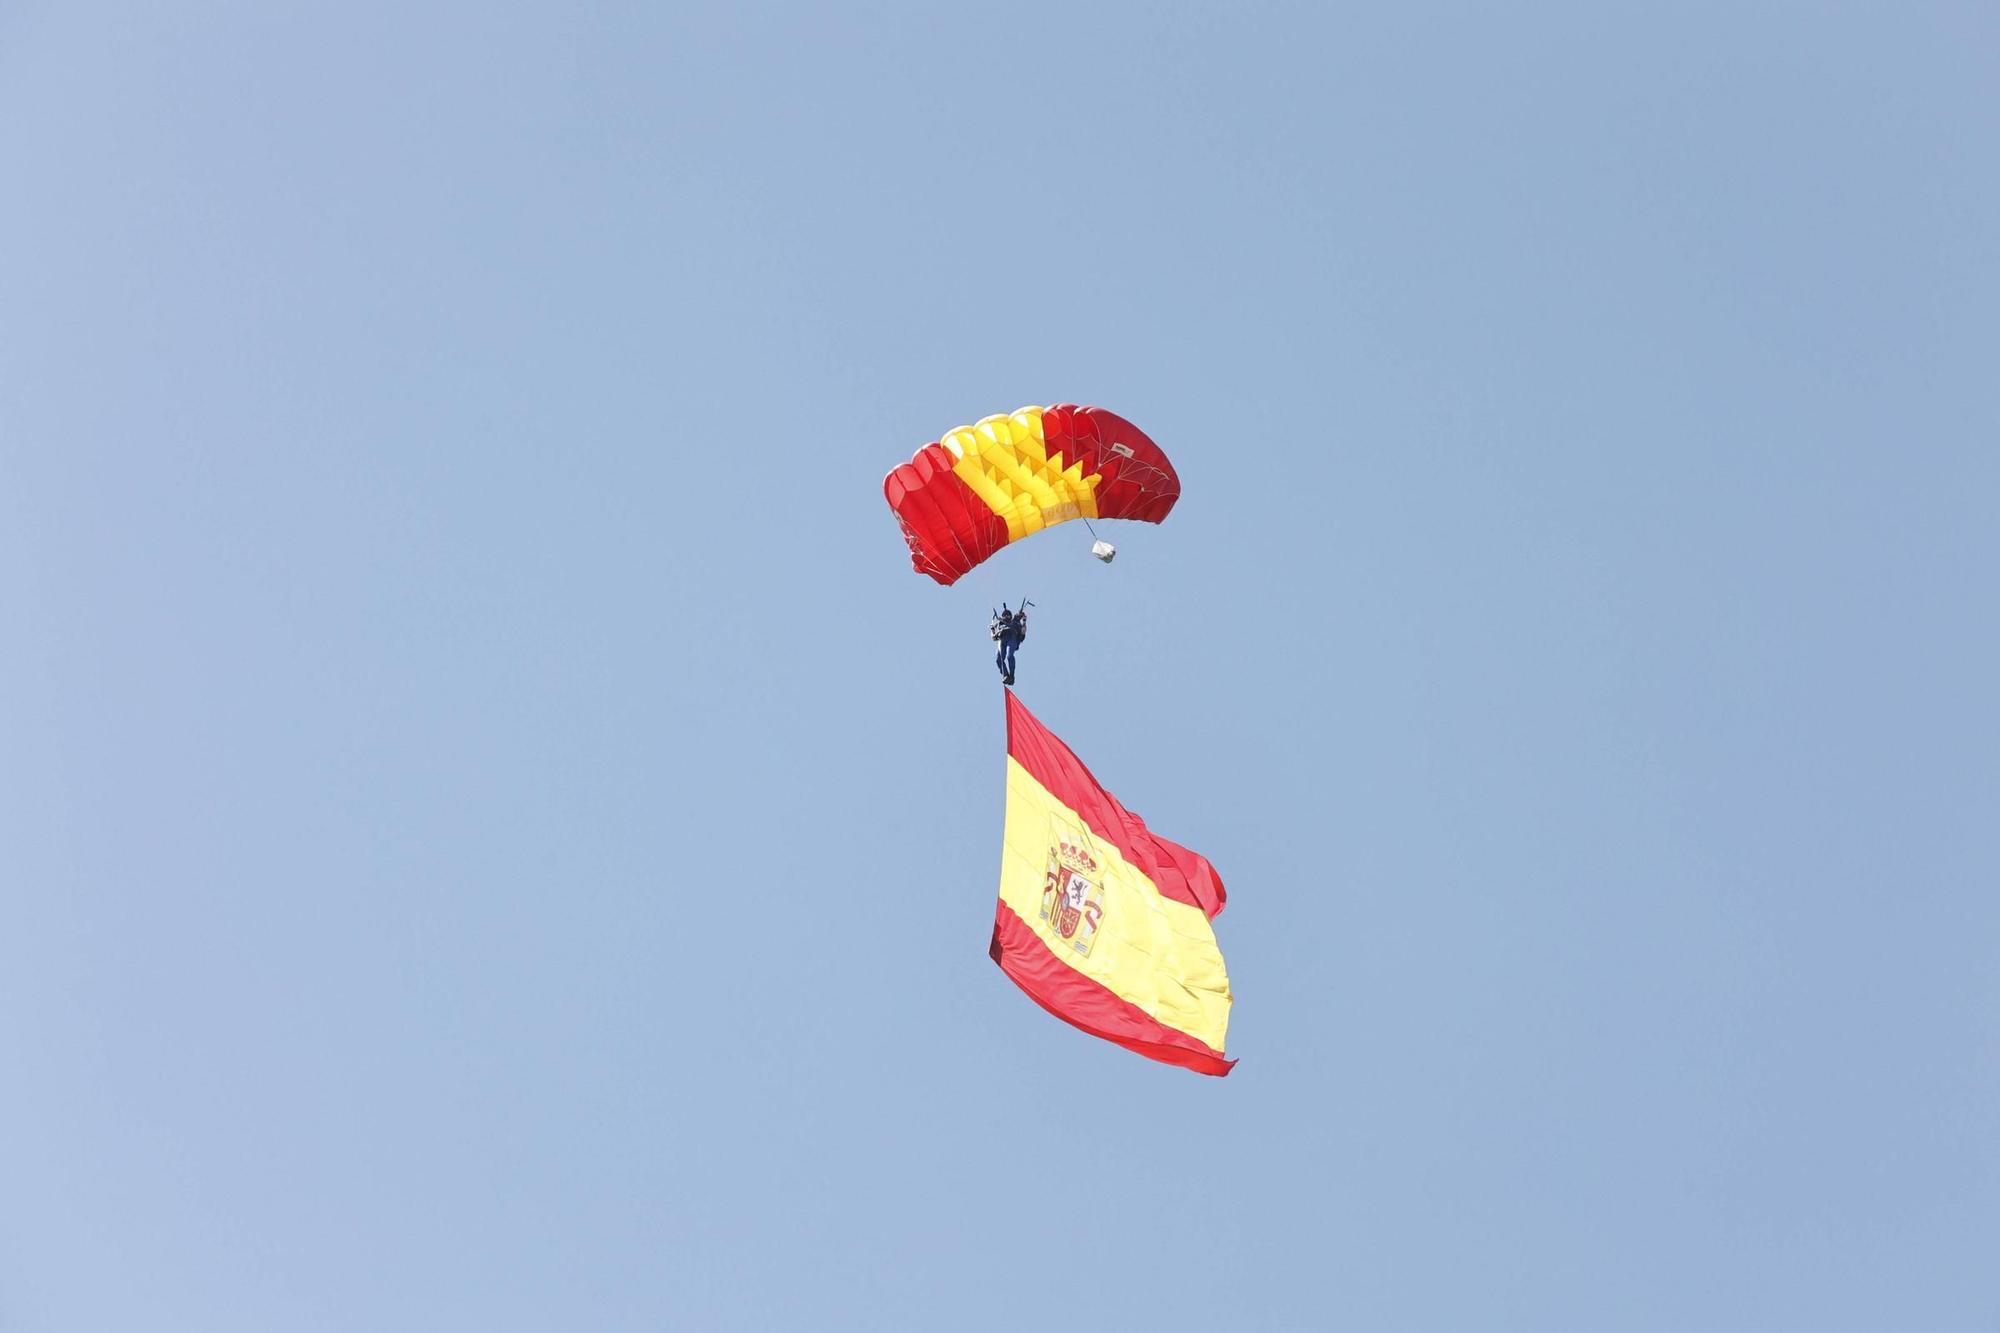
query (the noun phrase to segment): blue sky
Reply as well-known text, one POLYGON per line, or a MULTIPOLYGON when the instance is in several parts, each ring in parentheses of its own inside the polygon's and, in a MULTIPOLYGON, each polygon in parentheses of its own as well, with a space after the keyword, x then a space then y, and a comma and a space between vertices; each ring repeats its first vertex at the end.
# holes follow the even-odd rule
POLYGON ((820 6, 24 4, 0 12, 0 254, 0 1329, 705 1328, 1991 1329, 2000 1317, 2000 706, 2000 430, 1991 384, 2000 356, 2000 20, 1981 5, 820 6), (1216 862, 1232 895, 1217 925, 1237 994, 1227 1081, 1153 1065, 1056 1024, 987 962, 1002 796, 1002 707, 983 630, 989 604, 1026 593, 1040 604, 1021 695, 1134 810, 1216 862), (1186 498, 1164 527, 1121 526, 1108 569, 1067 529, 1005 553, 949 591, 912 574, 878 482, 917 446, 985 413, 1060 400, 1100 403, 1144 425, 1178 463, 1186 498))

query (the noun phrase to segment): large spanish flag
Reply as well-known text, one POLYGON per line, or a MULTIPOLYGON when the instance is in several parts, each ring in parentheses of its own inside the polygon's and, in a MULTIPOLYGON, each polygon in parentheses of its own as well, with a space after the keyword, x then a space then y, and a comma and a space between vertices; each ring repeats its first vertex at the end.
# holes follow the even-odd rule
POLYGON ((1235 1064, 1223 1055, 1231 995, 1225 966, 1209 922, 1225 905, 1224 887, 1207 859, 1152 832, 1100 785, 1075 755, 1007 690, 1007 802, 1002 867, 991 955, 1007 975, 1043 1007, 1078 1028, 1159 1061, 1220 1077, 1235 1064))

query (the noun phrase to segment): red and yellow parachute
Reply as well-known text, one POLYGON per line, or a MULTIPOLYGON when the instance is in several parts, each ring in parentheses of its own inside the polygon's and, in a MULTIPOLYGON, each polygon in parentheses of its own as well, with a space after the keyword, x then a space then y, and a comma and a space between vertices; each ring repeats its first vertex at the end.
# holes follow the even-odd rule
POLYGON ((1132 519, 1159 524, 1180 498, 1179 478, 1163 452, 1137 426, 1102 408, 1064 404, 1043 408, 1031 406, 954 429, 887 474, 883 489, 908 541, 914 569, 947 586, 1006 545, 1055 524, 1077 518, 1132 519))

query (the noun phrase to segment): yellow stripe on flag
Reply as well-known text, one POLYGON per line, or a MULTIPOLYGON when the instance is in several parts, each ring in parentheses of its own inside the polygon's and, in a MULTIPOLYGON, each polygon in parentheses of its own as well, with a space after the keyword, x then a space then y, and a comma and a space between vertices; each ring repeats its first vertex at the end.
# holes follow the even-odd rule
POLYGON ((1196 907, 1164 897, 1141 870, 1127 862, 1117 847, 1091 833, 1084 821, 1009 756, 1000 899, 1035 932, 1056 958, 1162 1023, 1205 1042, 1216 1051, 1224 1049, 1231 997, 1225 965, 1208 919, 1196 907))

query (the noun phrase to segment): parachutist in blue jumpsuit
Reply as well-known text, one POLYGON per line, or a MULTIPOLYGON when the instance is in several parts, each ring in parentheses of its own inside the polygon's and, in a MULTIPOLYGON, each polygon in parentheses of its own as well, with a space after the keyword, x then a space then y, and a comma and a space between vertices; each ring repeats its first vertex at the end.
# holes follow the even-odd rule
POLYGON ((1000 671, 1003 685, 1013 685, 1015 678, 1015 652, 1026 637, 1027 615, 1025 607, 1018 611, 1009 611, 1004 603, 1001 611, 993 617, 989 636, 1000 644, 996 657, 996 665, 1000 671))

